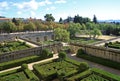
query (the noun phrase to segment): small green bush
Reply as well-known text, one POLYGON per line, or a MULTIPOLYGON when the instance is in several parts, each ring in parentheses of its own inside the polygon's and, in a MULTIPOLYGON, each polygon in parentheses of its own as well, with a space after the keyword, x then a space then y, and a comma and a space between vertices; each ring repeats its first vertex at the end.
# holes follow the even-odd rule
POLYGON ((112 45, 114 43, 110 42, 109 41, 109 45, 112 45))
POLYGON ((41 54, 40 55, 41 57, 45 58, 50 55, 48 54, 50 53, 48 49, 43 49, 41 54))
POLYGON ((87 70, 89 67, 87 63, 85 62, 81 62, 79 66, 79 70, 80 72, 83 71, 87 70))
POLYGON ((78 49, 76 56, 79 57, 80 57, 81 54, 84 54, 84 51, 82 49, 78 49))
POLYGON ((60 52, 58 55, 60 60, 65 60, 66 58, 67 57, 65 52, 60 52))
POLYGON ((26 69, 28 69, 28 65, 26 64, 22 64, 21 67, 23 70, 26 69))

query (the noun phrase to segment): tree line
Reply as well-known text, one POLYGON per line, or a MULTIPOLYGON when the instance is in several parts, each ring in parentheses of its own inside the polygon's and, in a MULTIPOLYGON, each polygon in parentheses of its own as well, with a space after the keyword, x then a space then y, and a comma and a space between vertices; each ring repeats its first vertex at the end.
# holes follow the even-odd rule
POLYGON ((67 31, 71 31, 70 34, 71 37, 75 35, 73 31, 78 31, 78 29, 81 34, 89 34, 91 38, 92 35, 93 37, 93 38, 97 36, 95 35, 94 37, 93 34, 101 34, 100 33, 101 31, 103 35, 104 34, 111 35, 115 35, 119 36, 120 34, 120 24, 118 23, 119 24, 113 23, 99 23, 97 20, 97 18, 94 14, 92 22, 89 18, 85 17, 85 18, 81 16, 77 15, 76 15, 72 18, 73 17, 68 17, 68 18, 64 20, 61 17, 59 21, 60 22, 54 22, 55 18, 51 15, 53 14, 47 14, 44 16, 45 20, 46 21, 42 21, 36 20, 30 21, 26 23, 23 21, 19 19, 20 20, 16 20, 14 17, 11 22, 6 22, 0 23, 0 32, 3 33, 21 32, 26 31, 35 31, 48 30, 52 30, 58 28, 66 29, 67 31), (98 32, 99 32, 99 33, 95 33, 98 32))

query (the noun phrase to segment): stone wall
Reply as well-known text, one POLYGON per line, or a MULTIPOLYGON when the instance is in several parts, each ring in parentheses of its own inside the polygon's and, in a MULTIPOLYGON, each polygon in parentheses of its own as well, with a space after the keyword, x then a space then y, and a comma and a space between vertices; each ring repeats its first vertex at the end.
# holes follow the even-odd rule
POLYGON ((21 58, 34 55, 40 55, 42 50, 42 49, 47 48, 52 52, 56 53, 57 52, 61 50, 62 44, 61 43, 57 43, 55 44, 49 45, 37 47, 35 48, 31 48, 24 50, 17 51, 6 53, 0 55, 0 62, 12 61, 10 60, 12 60, 21 58))
POLYGON ((52 40, 53 38, 54 33, 51 31, 37 31, 33 32, 23 32, 15 33, 11 33, 7 34, 9 33, 1 34, 0 35, 0 42, 9 41, 14 40, 16 37, 21 38, 28 40, 30 40, 34 42, 38 41, 37 40, 37 37, 40 41, 44 41, 44 37, 47 37, 47 40, 52 40))
POLYGON ((79 44, 71 43, 71 45, 75 46, 79 47, 78 46, 82 48, 86 53, 94 56, 103 58, 108 59, 113 61, 120 62, 120 50, 118 50, 107 48, 94 46, 88 45, 79 44))

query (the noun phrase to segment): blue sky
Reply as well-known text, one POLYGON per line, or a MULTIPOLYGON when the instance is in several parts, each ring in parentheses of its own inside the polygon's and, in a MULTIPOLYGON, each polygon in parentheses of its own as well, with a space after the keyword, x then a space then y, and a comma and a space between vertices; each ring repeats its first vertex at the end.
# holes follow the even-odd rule
POLYGON ((48 13, 49 14, 51 13, 55 18, 57 22, 61 16, 64 19, 70 16, 74 17, 72 16, 79 14, 79 15, 84 17, 88 17, 92 19, 94 14, 98 17, 96 18, 100 20, 117 19, 120 19, 120 0, 0 0, 0 15, 5 16, 11 18, 16 17, 27 18, 31 17, 35 18, 39 18, 44 19, 44 15, 48 13))

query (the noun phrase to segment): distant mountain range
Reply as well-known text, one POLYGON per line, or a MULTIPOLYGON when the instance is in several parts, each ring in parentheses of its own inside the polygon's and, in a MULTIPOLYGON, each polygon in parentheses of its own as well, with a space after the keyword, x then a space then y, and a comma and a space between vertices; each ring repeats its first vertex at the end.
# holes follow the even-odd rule
POLYGON ((112 20, 98 20, 98 22, 119 22, 120 24, 120 20, 114 20, 110 19, 112 20))

